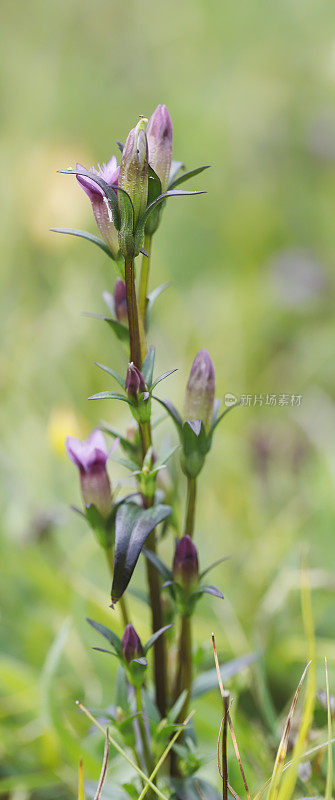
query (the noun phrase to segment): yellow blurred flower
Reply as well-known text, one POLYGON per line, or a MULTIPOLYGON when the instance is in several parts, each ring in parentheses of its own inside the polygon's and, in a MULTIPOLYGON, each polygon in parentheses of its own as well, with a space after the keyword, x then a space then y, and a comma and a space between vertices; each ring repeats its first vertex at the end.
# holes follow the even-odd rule
POLYGON ((86 421, 76 415, 72 408, 66 407, 56 406, 52 411, 49 419, 47 431, 49 442, 52 450, 59 456, 65 456, 65 440, 66 436, 74 436, 81 439, 85 438, 87 428, 86 421))

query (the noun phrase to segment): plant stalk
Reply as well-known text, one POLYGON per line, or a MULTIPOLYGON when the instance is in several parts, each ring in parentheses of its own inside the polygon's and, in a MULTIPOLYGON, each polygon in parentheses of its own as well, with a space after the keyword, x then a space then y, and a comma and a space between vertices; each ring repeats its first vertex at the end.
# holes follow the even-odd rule
POLYGON ((136 292, 135 285, 134 260, 125 259, 125 272, 126 292, 127 308, 129 328, 130 350, 130 361, 133 362, 140 370, 142 365, 141 350, 141 344, 139 326, 136 292))
POLYGON ((196 496, 196 492, 197 488, 196 478, 187 477, 187 493, 186 512, 184 530, 184 535, 189 535, 192 539, 193 535, 195 518, 196 496))
POLYGON ((149 235, 145 235, 144 242, 144 249, 148 254, 148 256, 143 255, 142 260, 139 289, 139 296, 138 300, 139 312, 143 322, 144 330, 145 328, 145 323, 147 299, 148 285, 150 268, 151 250, 151 245, 152 237, 149 235))
POLYGON ((138 717, 139 726, 141 737, 143 749, 143 753, 146 769, 149 776, 152 771, 154 766, 152 756, 150 752, 145 727, 143 715, 143 708, 142 704, 141 691, 140 687, 136 687, 135 690, 136 705, 138 717))

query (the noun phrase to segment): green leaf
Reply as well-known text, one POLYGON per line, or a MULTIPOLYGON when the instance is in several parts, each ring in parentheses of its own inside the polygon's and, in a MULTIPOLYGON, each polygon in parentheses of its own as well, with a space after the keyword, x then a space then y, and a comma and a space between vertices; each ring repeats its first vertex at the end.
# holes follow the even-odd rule
POLYGON ((146 330, 149 326, 150 317, 153 305, 155 301, 163 291, 164 291, 170 286, 170 282, 165 282, 150 292, 147 298, 146 317, 146 330))
POLYGON ((155 642, 164 632, 172 627, 173 627, 173 623, 166 625, 161 628, 153 633, 149 639, 147 641, 143 648, 145 655, 155 642))
POLYGON ((110 435, 115 439, 120 439, 120 444, 124 450, 132 456, 136 453, 136 445, 135 445, 121 434, 115 429, 104 421, 100 423, 100 429, 104 432, 110 435))
POLYGON ((178 173, 184 166, 183 162, 175 160, 172 160, 171 165, 169 177, 169 187, 167 188, 170 188, 171 183, 174 181, 178 173))
POLYGON ((149 389, 152 384, 154 365, 155 359, 155 350, 154 346, 150 346, 142 365, 141 372, 146 383, 149 389))
POLYGON ((214 562, 201 572, 199 576, 199 580, 200 580, 211 570, 220 564, 229 559, 229 556, 227 556, 219 559, 214 562))
POLYGON ((144 509, 136 504, 131 502, 120 505, 116 515, 114 571, 111 596, 113 603, 119 600, 129 583, 145 540, 154 528, 171 514, 172 510, 170 506, 159 504, 148 509, 144 509))
POLYGON ((87 622, 110 643, 115 650, 118 655, 122 657, 122 643, 118 636, 115 633, 105 626, 90 618, 86 618, 87 622))
POLYGON ((165 564, 156 554, 144 547, 142 551, 144 556, 152 563, 161 575, 165 581, 171 581, 173 578, 173 574, 172 570, 165 565, 165 564))
POLYGON ((156 396, 153 396, 153 400, 154 399, 164 407, 169 414, 173 420, 177 428, 179 435, 182 429, 183 423, 178 411, 177 410, 170 401, 166 399, 162 400, 156 396))
POLYGON ((128 469, 132 472, 137 471, 139 466, 135 461, 117 456, 112 455, 111 454, 110 459, 116 463, 118 463, 128 469))
POLYGON ((223 599, 223 594, 221 590, 217 587, 214 585, 206 585, 204 586, 200 586, 196 591, 192 593, 192 596, 199 596, 203 594, 204 593, 223 599))
POLYGON ((68 228, 51 228, 50 231, 54 232, 73 235, 87 240, 98 246, 102 250, 115 262, 115 258, 110 250, 103 240, 87 231, 80 230, 68 228))
POLYGON ((203 190, 197 191, 179 190, 175 190, 171 189, 173 190, 168 190, 159 196, 152 202, 148 205, 143 214, 138 221, 136 228, 136 231, 143 228, 150 215, 154 210, 156 208, 169 197, 182 196, 189 196, 202 194, 207 192, 203 190))
POLYGON ((115 392, 107 391, 103 391, 101 392, 93 395, 88 398, 89 400, 98 399, 117 399, 125 402, 129 404, 129 405, 133 405, 132 404, 128 397, 125 396, 115 392))
POLYGON ((117 337, 120 341, 129 343, 129 329, 116 320, 110 318, 104 315, 96 313, 90 312, 84 312, 84 316, 102 320, 106 322, 110 326, 117 337))
POLYGON ((177 367, 173 369, 168 371, 162 374, 157 378, 155 380, 152 384, 151 389, 152 390, 162 381, 172 374, 177 371, 177 367))
POLYGON ((162 191, 161 181, 159 177, 149 164, 148 179, 148 195, 147 204, 151 204, 157 197, 161 195, 162 191))
POLYGON ((121 376, 114 370, 98 362, 94 362, 96 366, 97 366, 104 371, 110 375, 115 378, 115 379, 124 390, 125 390, 125 379, 121 376))
POLYGON ((167 717, 168 721, 173 723, 178 718, 179 714, 182 709, 184 705, 185 700, 187 696, 187 691, 185 688, 179 696, 171 708, 168 712, 167 717))
POLYGON ((177 186, 190 179, 198 174, 199 174, 210 167, 210 165, 204 165, 187 172, 184 173, 169 184, 169 188, 172 189, 172 188, 177 186))
POLYGON ((239 401, 225 409, 222 413, 214 422, 212 426, 211 433, 213 433, 213 432, 217 426, 222 420, 225 416, 227 414, 234 408, 240 405, 240 401, 239 401))
MULTIPOLYGON (((232 677, 255 662, 258 657, 256 653, 250 653, 243 656, 231 660, 220 666, 220 671, 223 683, 227 682, 232 677)), ((194 697, 198 697, 214 689, 218 687, 216 667, 198 674, 193 682, 192 695, 194 697)))

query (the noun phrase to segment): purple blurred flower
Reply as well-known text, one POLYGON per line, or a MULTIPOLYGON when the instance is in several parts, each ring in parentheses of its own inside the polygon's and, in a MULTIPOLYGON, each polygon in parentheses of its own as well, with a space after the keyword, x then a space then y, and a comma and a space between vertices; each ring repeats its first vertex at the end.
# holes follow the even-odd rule
POLYGON ((197 583, 199 574, 199 568, 197 550, 190 536, 185 534, 182 538, 177 541, 173 562, 173 569, 174 579, 183 586, 188 588, 197 583))
POLYGON ((168 185, 171 165, 173 138, 173 131, 171 117, 165 105, 158 105, 151 117, 148 124, 147 131, 147 136, 149 156, 149 163, 161 180, 162 192, 166 192, 168 185))
MULTIPOLYGON (((102 237, 116 259, 119 249, 118 234, 115 228, 110 209, 102 189, 95 183, 87 177, 83 176, 77 176, 77 180, 88 196, 91 202, 94 215, 102 237)), ((109 161, 96 169, 95 167, 91 167, 88 171, 94 175, 100 176, 109 186, 118 187, 119 170, 115 156, 112 156, 109 161)), ((83 169, 82 164, 76 163, 76 169, 83 169)))
POLYGON ((139 394, 146 393, 147 389, 143 376, 139 369, 131 362, 128 367, 127 372, 126 378, 125 387, 128 397, 132 400, 137 400, 139 394))
POLYGON ((201 349, 197 354, 193 362, 185 393, 184 414, 185 420, 193 421, 198 420, 203 422, 206 432, 209 433, 212 424, 213 416, 213 408, 215 392, 215 371, 213 363, 206 349, 201 349))
POLYGON ((115 313, 118 321, 124 325, 128 325, 128 314, 127 310, 126 289, 126 284, 121 278, 117 278, 114 289, 114 301, 115 313))
POLYGON ((118 442, 113 445, 112 449, 108 452, 105 440, 100 430, 96 428, 84 442, 74 437, 67 437, 65 445, 67 454, 70 459, 79 469, 82 494, 85 505, 88 507, 92 504, 97 508, 103 518, 107 518, 112 508, 112 494, 110 481, 107 473, 106 464, 108 457, 118 442))
POLYGON ((137 633, 132 624, 128 623, 126 627, 122 639, 122 650, 123 656, 126 662, 129 663, 134 659, 143 656, 143 650, 142 646, 141 641, 137 633))

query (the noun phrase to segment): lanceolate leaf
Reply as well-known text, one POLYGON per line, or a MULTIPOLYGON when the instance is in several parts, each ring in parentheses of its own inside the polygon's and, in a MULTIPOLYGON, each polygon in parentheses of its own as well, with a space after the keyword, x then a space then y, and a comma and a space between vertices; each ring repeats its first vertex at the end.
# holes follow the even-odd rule
POLYGON ((119 384, 124 390, 125 388, 125 379, 121 376, 114 370, 98 362, 94 362, 96 366, 97 366, 104 371, 113 377, 119 384))
POLYGON ((141 371, 146 384, 150 389, 152 384, 154 366, 155 358, 155 348, 151 345, 143 362, 141 371))
POLYGON ((207 193, 203 190, 197 191, 177 190, 173 190, 168 190, 160 195, 152 202, 148 205, 143 214, 139 220, 137 224, 138 228, 144 227, 144 225, 150 215, 157 206, 163 202, 169 197, 180 196, 186 196, 197 195, 207 193))
POLYGON ((183 423, 178 411, 169 400, 162 400, 154 395, 153 398, 163 406, 172 418, 176 426, 179 433, 181 432, 182 427, 183 423))
MULTIPOLYGON (((220 667, 220 671, 223 683, 224 683, 239 672, 252 664, 258 657, 256 653, 250 653, 241 657, 233 659, 227 662, 220 667)), ((217 675, 216 668, 214 668, 197 675, 193 683, 192 694, 193 697, 201 696, 207 692, 217 688, 217 675)))
POLYGON ((88 398, 89 400, 98 399, 117 399, 125 402, 131 405, 131 402, 127 396, 119 394, 119 393, 108 391, 103 391, 101 392, 93 395, 88 398))
POLYGON ((88 623, 97 631, 104 637, 105 637, 115 650, 118 655, 122 655, 122 643, 118 636, 115 633, 105 626, 89 618, 86 618, 88 623))
POLYGON ((119 340, 123 342, 129 342, 129 332, 128 328, 116 320, 110 318, 104 315, 91 312, 84 312, 84 316, 102 320, 106 322, 112 329, 119 340))
POLYGON ((151 166, 149 164, 148 185, 148 204, 151 204, 157 197, 161 195, 162 191, 162 188, 160 179, 151 166))
POLYGON ((177 371, 177 367, 173 369, 168 371, 162 374, 157 378, 156 378, 152 384, 151 389, 154 389, 160 382, 164 380, 176 371, 177 371))
POLYGON ((116 514, 115 537, 115 553, 113 582, 111 594, 113 603, 119 600, 128 585, 145 541, 147 537, 156 526, 170 515, 172 510, 170 506, 160 504, 146 510, 133 503, 127 503, 121 505, 116 514))
POLYGON ((184 173, 170 183, 169 188, 171 189, 179 185, 188 180, 207 169, 211 166, 209 165, 204 165, 187 172, 184 173))
POLYGON ((51 228, 50 231, 60 233, 73 235, 87 240, 98 246, 102 250, 114 261, 116 261, 112 253, 108 247, 105 243, 101 238, 86 231, 79 230, 75 229, 59 228, 51 228))
POLYGON ((168 288, 170 284, 169 282, 165 282, 150 292, 147 299, 146 318, 146 328, 148 329, 151 311, 154 303, 160 294, 168 288))
POLYGON ((229 559, 229 555, 221 558, 214 562, 210 565, 204 570, 200 573, 199 577, 200 581, 209 571, 213 569, 220 564, 229 559))
POLYGON ((225 409, 220 416, 218 416, 214 423, 212 427, 212 433, 214 430, 221 421, 225 416, 228 413, 234 408, 240 405, 240 402, 237 402, 225 409))
POLYGON ((171 165, 169 179, 169 188, 176 177, 178 173, 184 166, 183 162, 174 160, 172 160, 171 165))
POLYGON ((223 599, 223 594, 221 590, 217 587, 214 585, 206 585, 198 588, 193 594, 194 595, 200 595, 204 593, 223 599))
POLYGON ((147 653, 157 639, 166 631, 172 627, 173 627, 173 624, 168 624, 153 633, 146 643, 143 649, 145 654, 147 653))
POLYGON ((151 562, 162 576, 165 581, 171 581, 173 577, 172 569, 171 571, 159 557, 150 550, 143 548, 143 553, 147 559, 151 562))

